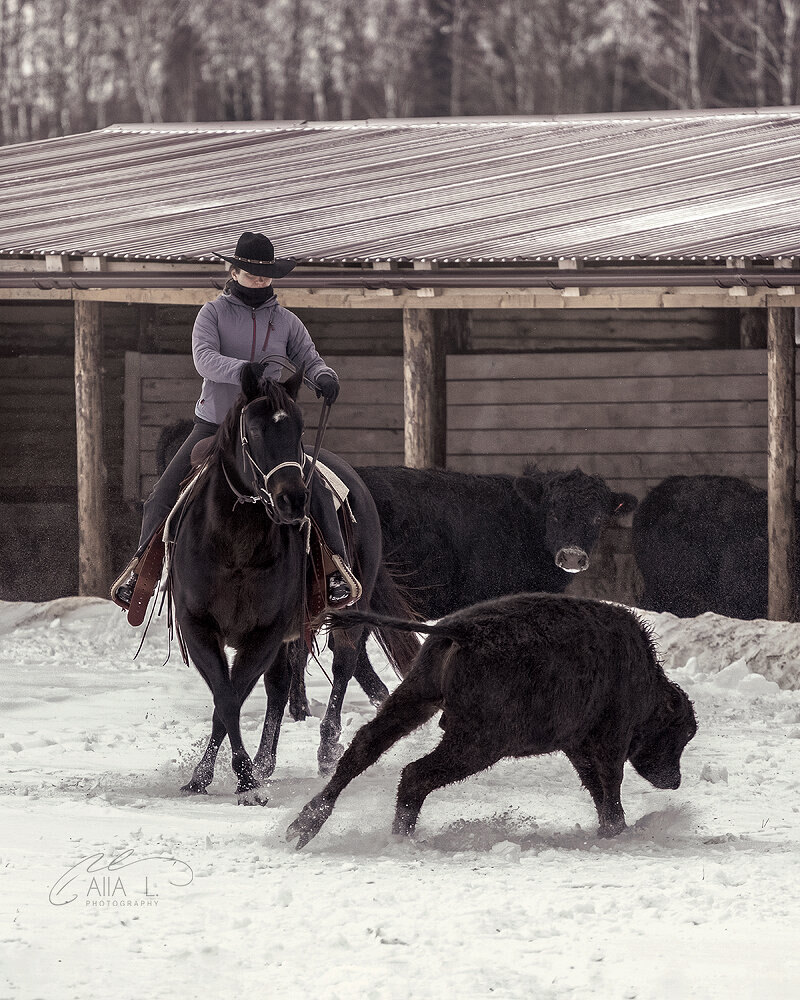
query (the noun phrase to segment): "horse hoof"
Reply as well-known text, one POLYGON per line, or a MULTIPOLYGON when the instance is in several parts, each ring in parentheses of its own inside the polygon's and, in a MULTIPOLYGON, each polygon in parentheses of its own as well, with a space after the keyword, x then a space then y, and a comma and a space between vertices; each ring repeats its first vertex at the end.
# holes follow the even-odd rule
POLYGON ((263 783, 273 775, 275 768, 275 760, 271 760, 263 763, 254 761, 253 766, 253 776, 259 783, 263 783))
POLYGON ((207 795, 206 787, 193 780, 180 788, 181 792, 193 794, 200 794, 207 795))
POLYGON ((255 788, 239 793, 237 800, 239 805, 250 806, 266 806, 268 802, 268 797, 264 790, 260 788, 255 788))

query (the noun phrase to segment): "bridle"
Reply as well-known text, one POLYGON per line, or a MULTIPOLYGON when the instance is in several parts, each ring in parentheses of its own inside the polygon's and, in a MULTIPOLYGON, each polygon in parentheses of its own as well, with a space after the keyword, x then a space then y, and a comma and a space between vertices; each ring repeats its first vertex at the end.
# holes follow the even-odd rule
MULTIPOLYGON (((247 474, 249 464, 251 473, 261 477, 264 485, 258 488, 258 493, 250 495, 242 494, 231 481, 223 461, 222 468, 229 486, 237 498, 237 502, 262 503, 268 515, 274 523, 279 523, 275 514, 275 503, 268 486, 268 480, 279 470, 286 467, 297 467, 303 477, 307 492, 304 516, 301 526, 308 523, 311 497, 312 483, 323 438, 331 411, 331 403, 324 402, 311 457, 307 455, 300 443, 300 462, 291 461, 280 463, 265 473, 253 458, 246 432, 244 418, 245 412, 251 404, 267 398, 262 396, 247 403, 242 409, 239 419, 239 437, 243 455, 243 475, 247 474), (308 466, 308 472, 303 476, 303 469, 308 466)), ((297 371, 296 367, 287 359, 277 355, 271 355, 261 360, 276 363, 293 373, 297 371)), ((303 379, 313 389, 313 383, 303 379)))
POLYGON ((266 400, 267 396, 260 396, 243 406, 239 418, 239 439, 242 451, 242 470, 243 478, 250 479, 256 492, 252 494, 244 494, 232 483, 224 463, 222 463, 223 472, 230 488, 237 498, 236 503, 262 503, 267 514, 274 523, 280 523, 276 513, 276 504, 268 484, 270 479, 275 473, 284 468, 297 468, 302 476, 306 458, 301 446, 302 463, 297 461, 286 461, 279 463, 266 472, 259 465, 253 456, 247 434, 245 415, 248 408, 258 402, 266 400), (263 485, 258 485, 259 477, 263 485))

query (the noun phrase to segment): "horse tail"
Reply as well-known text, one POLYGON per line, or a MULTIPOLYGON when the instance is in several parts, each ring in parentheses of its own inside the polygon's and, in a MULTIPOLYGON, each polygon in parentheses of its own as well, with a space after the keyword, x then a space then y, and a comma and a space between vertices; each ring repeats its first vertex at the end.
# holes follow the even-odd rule
POLYGON ((329 624, 333 627, 347 627, 338 623, 338 615, 368 616, 352 624, 372 624, 378 627, 374 631, 375 637, 398 676, 403 678, 410 668, 420 648, 420 643, 414 632, 425 630, 418 627, 417 616, 405 595, 382 562, 370 600, 370 611, 360 612, 347 610, 332 614, 329 624), (370 615, 374 620, 367 620, 370 615))

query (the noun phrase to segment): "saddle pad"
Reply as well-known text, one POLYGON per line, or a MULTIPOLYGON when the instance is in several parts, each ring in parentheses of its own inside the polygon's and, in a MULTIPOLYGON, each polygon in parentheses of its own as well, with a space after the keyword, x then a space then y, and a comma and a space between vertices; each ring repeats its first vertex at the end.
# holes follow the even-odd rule
MULTIPOLYGON (((333 494, 337 511, 345 502, 349 494, 349 489, 343 481, 327 466, 318 460, 316 466, 316 470, 321 476, 333 494)), ((306 463, 310 462, 310 458, 307 454, 306 459, 306 463)))

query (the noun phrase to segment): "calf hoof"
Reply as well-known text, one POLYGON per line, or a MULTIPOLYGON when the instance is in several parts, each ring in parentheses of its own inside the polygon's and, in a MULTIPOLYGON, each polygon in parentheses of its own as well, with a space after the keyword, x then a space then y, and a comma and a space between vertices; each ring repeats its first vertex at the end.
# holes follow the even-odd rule
POLYGON ((337 743, 324 749, 320 749, 318 753, 318 765, 320 776, 328 776, 332 774, 336 767, 344 752, 344 747, 337 743))
POLYGON ((297 838, 296 850, 299 850, 306 846, 317 834, 332 812, 333 805, 322 802, 315 805, 312 800, 303 809, 299 815, 286 831, 286 839, 290 842, 297 838))
POLYGON ((609 839, 617 836, 627 828, 624 819, 613 823, 601 824, 598 831, 598 836, 603 839, 609 839))
POLYGON ((207 787, 194 779, 193 779, 179 789, 181 792, 191 794, 200 794, 207 795, 207 787))

